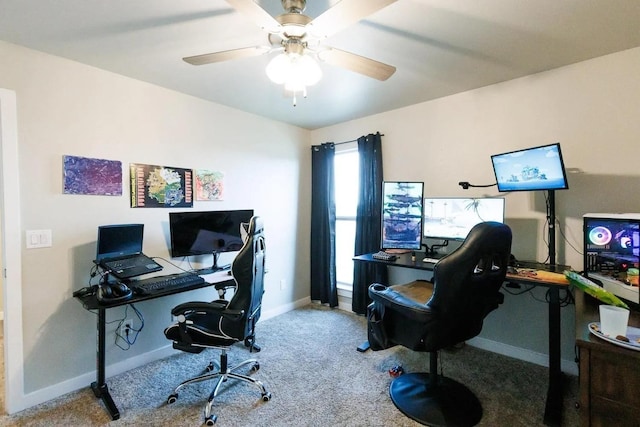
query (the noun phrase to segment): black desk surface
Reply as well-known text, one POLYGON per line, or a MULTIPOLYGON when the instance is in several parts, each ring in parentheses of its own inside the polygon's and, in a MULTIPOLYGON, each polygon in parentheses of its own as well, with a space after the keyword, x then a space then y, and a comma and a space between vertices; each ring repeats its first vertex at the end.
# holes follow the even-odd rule
POLYGON ((216 285, 229 283, 229 285, 234 285, 234 280, 230 276, 225 280, 220 280, 213 282, 206 282, 187 287, 168 288, 164 291, 152 294, 140 295, 134 293, 131 298, 122 301, 105 303, 98 301, 95 292, 94 294, 76 297, 82 304, 84 308, 88 310, 103 309, 120 306, 157 298, 188 291, 216 285))
POLYGON ((432 271, 435 265, 434 263, 426 263, 421 261, 425 257, 425 253, 416 252, 416 260, 412 262, 411 253, 397 254, 397 259, 393 261, 386 261, 373 258, 373 253, 365 254, 353 257, 353 261, 379 263, 384 265, 423 270, 432 271))

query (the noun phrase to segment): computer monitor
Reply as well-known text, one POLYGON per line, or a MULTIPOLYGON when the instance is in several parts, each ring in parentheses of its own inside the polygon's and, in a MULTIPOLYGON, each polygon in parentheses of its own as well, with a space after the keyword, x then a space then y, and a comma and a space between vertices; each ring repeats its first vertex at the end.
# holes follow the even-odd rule
POLYGON ((587 277, 621 298, 638 306, 640 302, 639 291, 640 237, 640 214, 624 214, 590 213, 583 216, 584 228, 584 272, 587 277))
POLYGON ((504 222, 505 198, 463 198, 459 197, 449 198, 437 198, 424 198, 424 219, 423 234, 425 238, 449 240, 464 240, 473 226, 479 223, 489 221, 504 222))
POLYGON ((492 155, 491 158, 499 192, 554 190, 568 189, 568 183, 559 142, 549 145, 539 146, 500 154, 492 155))
POLYGON ((391 249, 398 249, 417 250, 421 249, 422 239, 423 192, 424 188, 424 182, 410 182, 384 181, 382 192, 382 233, 381 246, 382 250, 391 249))
POLYGON ((250 208, 246 210, 201 211, 169 212, 169 222, 171 249, 171 257, 178 257, 209 254, 213 254, 214 258, 213 265, 210 270, 215 271, 221 269, 217 264, 218 254, 224 252, 232 252, 240 250, 243 245, 243 241, 241 233, 241 224, 249 222, 254 213, 250 208))

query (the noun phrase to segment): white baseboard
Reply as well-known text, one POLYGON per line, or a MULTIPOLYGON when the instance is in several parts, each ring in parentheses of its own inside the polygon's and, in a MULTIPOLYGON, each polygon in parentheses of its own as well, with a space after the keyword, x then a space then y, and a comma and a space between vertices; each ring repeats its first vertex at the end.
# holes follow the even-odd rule
MULTIPOLYGON (((542 366, 549 367, 548 355, 543 353, 536 352, 522 348, 513 346, 479 337, 467 341, 468 345, 478 348, 514 358, 542 366)), ((579 371, 578 366, 574 361, 563 359, 561 361, 561 371, 571 375, 578 376, 579 371)))
MULTIPOLYGON (((16 409, 19 411, 40 404, 66 394, 89 386, 91 383, 96 381, 96 372, 93 371, 45 388, 24 395, 20 407, 16 409)), ((106 366, 106 371, 105 376, 108 378, 154 361, 168 357, 178 352, 169 345, 152 351, 136 356, 127 359, 123 361, 106 366)))
MULTIPOLYGON (((547 367, 549 366, 547 354, 536 352, 518 347, 479 337, 476 337, 466 342, 468 345, 485 350, 528 362, 547 367)), ((562 359, 561 362, 561 370, 566 373, 571 375, 578 376, 579 370, 578 366, 574 361, 562 359)), ((343 300, 339 298, 339 308, 346 311, 352 312, 350 297, 343 300)))
MULTIPOLYGON (((18 408, 16 408, 15 412, 43 403, 63 395, 89 386, 91 383, 96 381, 96 372, 92 371, 50 386, 24 395, 21 400, 18 408)), ((170 344, 159 348, 127 359, 107 366, 105 376, 108 378, 147 364, 170 356, 181 352, 174 349, 170 344)), ((262 312, 260 321, 268 319, 306 305, 311 303, 310 296, 284 305, 262 312)))

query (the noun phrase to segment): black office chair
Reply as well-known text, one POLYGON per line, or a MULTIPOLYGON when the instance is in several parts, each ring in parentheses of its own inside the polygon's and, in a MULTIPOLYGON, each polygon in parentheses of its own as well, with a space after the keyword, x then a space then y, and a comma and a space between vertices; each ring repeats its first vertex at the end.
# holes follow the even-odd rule
POLYGON ((211 413, 213 402, 219 391, 221 384, 229 379, 236 379, 256 385, 260 391, 263 401, 270 401, 271 395, 259 380, 237 373, 238 368, 250 365, 253 373, 261 367, 256 359, 249 359, 234 367, 229 367, 227 359, 227 348, 238 342, 244 342, 251 352, 261 350, 255 343, 255 326, 260 316, 262 296, 264 292, 265 254, 265 243, 263 222, 260 217, 253 216, 246 230, 247 236, 243 245, 233 262, 231 268, 232 275, 236 285, 233 295, 229 301, 221 299, 210 302, 189 302, 178 305, 172 311, 172 315, 177 317, 177 322, 165 329, 165 336, 173 342, 173 348, 192 353, 199 353, 206 348, 221 349, 220 362, 211 362, 206 369, 206 373, 186 381, 177 386, 167 400, 168 404, 175 402, 178 396, 178 391, 186 385, 212 379, 217 379, 204 410, 205 424, 211 426, 216 422, 217 417, 211 413))
POLYGON ((408 284, 388 287, 380 284, 374 284, 369 287, 369 294, 373 301, 368 308, 368 337, 372 350, 378 350, 400 345, 412 350, 430 353, 430 373, 405 373, 394 379, 390 386, 391 399, 400 411, 419 423, 434 426, 468 426, 477 424, 482 416, 482 406, 474 394, 466 386, 437 374, 438 351, 456 345, 479 334, 485 317, 503 302, 504 297, 499 291, 504 280, 509 259, 512 237, 510 227, 496 222, 485 222, 475 226, 459 248, 435 264, 432 282, 416 281, 408 284))

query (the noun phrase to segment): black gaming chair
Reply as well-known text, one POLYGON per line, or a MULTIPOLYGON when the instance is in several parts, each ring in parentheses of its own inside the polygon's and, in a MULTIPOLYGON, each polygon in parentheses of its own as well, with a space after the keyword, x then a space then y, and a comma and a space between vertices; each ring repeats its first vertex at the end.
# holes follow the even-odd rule
POLYGON ((242 342, 252 351, 261 350, 255 343, 255 326, 260 316, 262 296, 264 292, 265 254, 265 244, 263 222, 260 217, 253 216, 248 226, 246 239, 243 246, 232 263, 231 270, 236 286, 233 295, 229 301, 222 299, 210 302, 189 302, 178 305, 172 311, 172 315, 177 317, 177 322, 165 329, 165 336, 173 342, 173 348, 192 353, 199 353, 206 348, 221 349, 220 363, 211 362, 207 368, 206 373, 181 383, 168 398, 167 402, 172 403, 176 401, 180 389, 186 385, 211 379, 217 380, 205 407, 204 415, 206 424, 212 426, 216 421, 217 417, 211 413, 213 403, 222 383, 230 379, 242 380, 256 385, 260 391, 263 401, 270 401, 271 395, 259 380, 235 372, 240 368, 251 364, 251 372, 259 370, 259 362, 254 359, 247 360, 234 367, 228 367, 226 350, 235 343, 242 342))
POLYGON ((503 302, 504 297, 499 291, 504 280, 509 259, 512 237, 510 227, 496 222, 485 222, 475 226, 459 248, 435 264, 432 282, 416 281, 408 284, 388 287, 380 284, 374 284, 369 287, 369 294, 373 301, 368 308, 368 337, 372 350, 378 350, 398 345, 417 351, 430 352, 430 373, 411 373, 398 376, 390 384, 390 396, 397 408, 406 415, 419 423, 434 426, 469 426, 477 424, 482 416, 482 406, 475 396, 466 386, 437 374, 437 359, 439 350, 453 346, 479 334, 485 317, 503 302))

